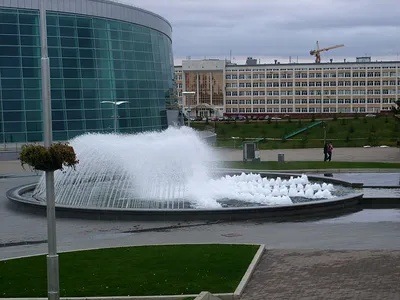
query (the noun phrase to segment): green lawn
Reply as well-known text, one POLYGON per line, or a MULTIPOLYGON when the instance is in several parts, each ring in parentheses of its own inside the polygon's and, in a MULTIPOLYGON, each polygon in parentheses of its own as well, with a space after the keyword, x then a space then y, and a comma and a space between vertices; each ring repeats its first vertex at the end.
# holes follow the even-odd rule
POLYGON ((294 170, 317 169, 364 169, 362 168, 373 169, 375 168, 380 169, 400 169, 400 163, 367 162, 340 162, 334 161, 330 162, 318 161, 291 161, 281 164, 276 161, 262 161, 257 163, 255 162, 248 162, 236 161, 234 162, 225 162, 224 166, 231 168, 240 169, 270 170, 294 170))
MULTIPOLYGON (((324 128, 319 125, 286 141, 281 141, 284 136, 311 124, 311 120, 293 120, 290 122, 286 120, 268 122, 264 121, 238 122, 217 122, 216 126, 212 121, 208 125, 203 122, 196 122, 191 125, 198 130, 211 129, 215 129, 217 134, 217 146, 226 147, 234 147, 234 142, 231 137, 241 137, 236 142, 236 147, 240 146, 244 138, 265 138, 267 139, 259 144, 260 149, 278 149, 301 148, 317 148, 323 146, 324 128)), ((382 145, 395 146, 397 141, 400 137, 400 122, 392 116, 382 116, 375 118, 354 118, 331 120, 325 120, 327 141, 332 141, 335 147, 361 147, 365 145, 372 145, 370 146, 382 145)))
MULTIPOLYGON (((247 245, 179 245, 128 247, 61 253, 59 257, 60 271, 60 297, 117 296, 134 296, 184 294, 197 294, 204 290, 216 293, 229 293, 235 290, 257 250, 259 246, 247 245)), ((0 297, 47 297, 46 264, 46 256, 36 256, 32 257, 10 260, 0 262, 0 297)))

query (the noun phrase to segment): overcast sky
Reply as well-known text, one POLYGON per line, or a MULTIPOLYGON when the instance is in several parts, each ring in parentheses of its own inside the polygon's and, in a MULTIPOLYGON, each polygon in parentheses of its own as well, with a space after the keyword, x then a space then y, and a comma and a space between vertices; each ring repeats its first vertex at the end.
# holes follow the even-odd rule
POLYGON ((182 59, 190 55, 192 59, 213 58, 229 58, 231 49, 234 62, 243 63, 247 55, 260 59, 262 63, 272 63, 275 58, 284 63, 288 62, 291 55, 293 61, 306 62, 312 61, 309 51, 314 48, 318 39, 321 48, 344 43, 344 47, 321 53, 322 61, 327 61, 332 58, 336 61, 343 60, 354 61, 356 56, 372 56, 372 60, 393 59, 400 59, 400 0, 287 0, 281 1, 261 0, 124 0, 136 6, 153 11, 168 19, 173 28, 173 49, 176 64, 180 64, 182 59))

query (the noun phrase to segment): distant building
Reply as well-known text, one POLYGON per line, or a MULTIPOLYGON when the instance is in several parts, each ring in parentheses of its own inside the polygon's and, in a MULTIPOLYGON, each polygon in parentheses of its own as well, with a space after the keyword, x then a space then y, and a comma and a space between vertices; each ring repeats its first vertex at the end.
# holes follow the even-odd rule
POLYGON ((187 111, 188 101, 182 95, 182 91, 193 91, 197 93, 191 101, 191 116, 251 115, 330 113, 373 113, 389 110, 400 97, 400 61, 393 61, 371 62, 371 57, 359 57, 356 62, 310 63, 281 64, 277 61, 273 64, 257 64, 253 65, 254 59, 248 58, 250 64, 242 65, 234 65, 223 60, 184 60, 181 66, 175 66, 175 78, 178 101, 187 111))

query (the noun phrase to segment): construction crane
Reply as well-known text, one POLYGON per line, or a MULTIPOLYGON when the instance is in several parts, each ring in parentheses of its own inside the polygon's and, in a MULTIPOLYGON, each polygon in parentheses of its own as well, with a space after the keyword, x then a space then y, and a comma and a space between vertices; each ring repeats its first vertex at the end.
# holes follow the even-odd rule
POLYGON ((320 52, 332 50, 331 49, 339 48, 344 46, 344 44, 337 45, 325 48, 320 49, 319 47, 319 43, 317 40, 316 45, 317 46, 316 50, 311 50, 309 54, 315 56, 315 63, 320 63, 321 59, 320 54, 320 52))

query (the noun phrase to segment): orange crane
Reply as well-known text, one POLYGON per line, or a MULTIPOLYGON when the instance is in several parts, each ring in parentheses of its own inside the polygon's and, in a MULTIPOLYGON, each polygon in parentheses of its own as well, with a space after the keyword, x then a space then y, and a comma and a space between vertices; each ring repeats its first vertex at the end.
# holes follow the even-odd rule
POLYGON ((325 48, 320 49, 319 47, 319 43, 317 40, 316 44, 317 46, 316 50, 311 50, 309 54, 315 56, 315 63, 320 63, 321 59, 320 54, 320 52, 327 51, 332 49, 339 48, 344 46, 344 44, 337 45, 325 48))

